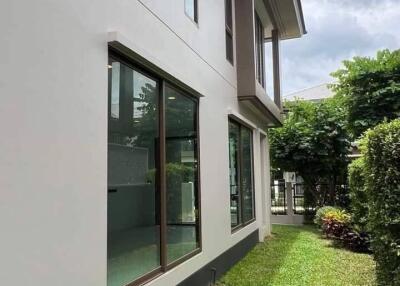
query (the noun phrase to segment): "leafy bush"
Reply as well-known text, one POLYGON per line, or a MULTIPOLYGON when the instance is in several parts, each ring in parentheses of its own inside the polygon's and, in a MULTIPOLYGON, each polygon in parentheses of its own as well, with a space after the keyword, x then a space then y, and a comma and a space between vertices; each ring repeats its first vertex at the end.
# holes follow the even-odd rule
POLYGON ((347 230, 347 226, 343 223, 330 218, 327 218, 326 220, 325 218, 322 227, 323 232, 327 237, 331 238, 335 238, 340 239, 340 238, 347 230))
POLYGON ((365 166, 365 162, 363 156, 353 161, 349 166, 349 177, 350 199, 351 200, 350 204, 352 215, 353 222, 356 227, 360 230, 365 231, 368 218, 368 207, 367 196, 365 188, 365 176, 364 172, 365 166))
POLYGON ((323 219, 325 216, 325 214, 331 211, 338 210, 337 208, 330 206, 323 206, 325 207, 318 208, 314 218, 314 222, 317 226, 322 227, 323 223, 323 219))
POLYGON ((334 209, 327 212, 325 214, 323 218, 323 221, 328 220, 333 220, 343 224, 348 225, 350 222, 351 217, 346 211, 338 209, 334 209))
POLYGON ((340 238, 343 242, 344 246, 354 251, 361 252, 370 252, 370 236, 365 232, 358 232, 353 229, 349 228, 348 227, 342 234, 340 238))
POLYGON ((400 120, 398 119, 388 123, 384 123, 377 126, 371 130, 367 131, 364 140, 365 147, 364 154, 365 158, 366 190, 369 208, 368 227, 372 236, 372 246, 375 259, 377 263, 377 278, 379 285, 391 286, 389 285, 400 285, 400 120))
POLYGON ((345 247, 354 251, 361 252, 370 252, 370 237, 367 233, 362 231, 360 232, 356 230, 352 224, 352 217, 349 213, 344 210, 340 209, 336 207, 328 206, 324 206, 326 207, 319 208, 314 219, 314 223, 321 227, 322 231, 327 237, 332 238, 341 243, 345 247))
POLYGON ((348 233, 349 225, 351 217, 346 211, 338 209, 334 209, 327 212, 325 214, 322 219, 323 220, 322 229, 325 234, 329 237, 337 238, 340 239, 347 231, 348 233))

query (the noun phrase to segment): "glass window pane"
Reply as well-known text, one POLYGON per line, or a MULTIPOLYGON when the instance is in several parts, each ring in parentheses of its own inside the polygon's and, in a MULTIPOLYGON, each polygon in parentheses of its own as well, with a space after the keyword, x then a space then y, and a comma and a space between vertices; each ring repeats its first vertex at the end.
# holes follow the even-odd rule
POLYGON ((230 190, 230 199, 231 227, 234 228, 248 222, 254 218, 254 197, 252 157, 253 156, 252 147, 252 131, 248 128, 231 119, 229 121, 229 168, 230 190))
POLYGON ((148 78, 140 73, 135 71, 134 73, 133 90, 133 115, 134 123, 140 122, 140 119, 146 116, 149 107, 155 107, 148 105, 148 100, 144 97, 147 92, 153 92, 151 91, 146 91, 150 88, 153 88, 154 80, 148 78))
POLYGON ((109 100, 113 111, 113 98, 118 98, 119 102, 118 121, 114 120, 113 112, 109 112, 108 161, 108 285, 116 286, 125 285, 160 266, 160 215, 159 206, 160 194, 156 187, 157 160, 156 152, 159 140, 158 135, 158 91, 157 82, 116 60, 110 59, 109 85, 111 85, 109 100))
POLYGON ((232 36, 227 30, 226 33, 226 54, 227 60, 233 64, 233 41, 232 36))
POLYGON ((239 210, 240 206, 239 181, 239 171, 238 167, 239 153, 238 154, 239 146, 239 136, 240 130, 238 125, 231 121, 229 123, 229 163, 230 185, 230 195, 231 203, 230 207, 231 217, 231 226, 234 227, 240 224, 240 215, 239 210))
POLYGON ((115 119, 119 119, 119 102, 120 90, 119 92, 120 84, 120 63, 118 62, 113 62, 109 67, 111 70, 111 115, 110 113, 111 118, 115 119))
POLYGON ((274 100, 274 96, 273 77, 273 59, 272 46, 272 42, 266 42, 264 45, 265 58, 264 63, 266 75, 265 76, 266 80, 265 81, 265 88, 268 96, 273 100, 274 100))
POLYGON ((265 78, 264 63, 264 28, 262 22, 256 12, 255 15, 255 29, 256 61, 256 76, 259 83, 264 87, 265 83, 264 76, 265 78))
POLYGON ((166 169, 167 213, 167 261, 169 263, 191 252, 199 247, 198 232, 198 182, 197 135, 197 103, 193 100, 170 87, 166 85, 165 92, 166 107, 165 111, 166 121, 166 169))
POLYGON ((197 17, 196 12, 197 14, 197 9, 196 4, 197 6, 196 0, 185 0, 185 12, 193 21, 197 22, 197 17))
POLYGON ((225 8, 226 22, 226 26, 232 31, 232 0, 225 0, 225 8))
POLYGON ((253 177, 252 172, 253 174, 252 165, 252 134, 251 130, 247 128, 242 126, 241 131, 242 160, 242 164, 241 173, 242 184, 243 218, 244 223, 245 223, 254 218, 253 211, 253 177))

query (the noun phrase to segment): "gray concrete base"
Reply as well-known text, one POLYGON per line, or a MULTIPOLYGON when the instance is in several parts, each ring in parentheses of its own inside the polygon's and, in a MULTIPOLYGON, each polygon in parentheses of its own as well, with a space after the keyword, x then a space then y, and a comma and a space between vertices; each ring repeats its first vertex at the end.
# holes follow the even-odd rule
POLYGON ((293 214, 295 215, 271 215, 271 223, 274 224, 287 224, 300 225, 304 223, 304 217, 303 215, 299 215, 293 214))

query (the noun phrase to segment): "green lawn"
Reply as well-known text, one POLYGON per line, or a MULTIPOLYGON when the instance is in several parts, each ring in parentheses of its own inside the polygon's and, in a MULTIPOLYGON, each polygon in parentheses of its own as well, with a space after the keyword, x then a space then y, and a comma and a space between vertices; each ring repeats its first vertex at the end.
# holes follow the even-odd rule
POLYGON ((322 238, 320 232, 313 226, 292 226, 274 225, 272 231, 272 237, 259 244, 244 258, 231 269, 216 285, 221 286, 249 285, 254 286, 262 285, 285 286, 329 286, 334 285, 341 286, 358 285, 362 286, 375 285, 374 261, 370 255, 351 252, 347 250, 335 247, 330 240, 322 238))

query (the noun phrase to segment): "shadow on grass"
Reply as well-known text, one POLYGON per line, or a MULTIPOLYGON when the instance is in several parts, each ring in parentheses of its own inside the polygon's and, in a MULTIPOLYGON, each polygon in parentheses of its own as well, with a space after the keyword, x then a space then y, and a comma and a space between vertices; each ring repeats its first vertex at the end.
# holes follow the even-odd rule
POLYGON ((276 256, 272 254, 265 258, 270 259, 273 255, 275 259, 274 262, 271 266, 273 266, 273 269, 269 277, 268 277, 270 281, 273 281, 275 276, 278 274, 281 267, 285 262, 290 250, 292 249, 293 244, 297 241, 300 234, 304 232, 311 232, 314 230, 310 227, 303 228, 305 226, 286 225, 282 227, 281 225, 274 225, 274 230, 272 233, 272 240, 278 240, 276 241, 271 241, 267 240, 267 248, 269 248, 273 251, 276 251, 276 256), (275 248, 275 245, 281 245, 280 251, 277 251, 278 249, 275 248), (269 246, 268 243, 274 244, 269 246))
POLYGON ((274 225, 272 235, 264 242, 259 244, 251 251, 224 276, 218 281, 217 286, 250 286, 255 285, 259 286, 276 285, 282 286, 297 285, 375 285, 372 257, 350 254, 354 251, 343 251, 343 247, 322 235, 322 232, 312 225, 293 226, 287 225, 274 225), (337 248, 342 251, 334 251, 328 248, 337 248))
POLYGON ((262 282, 263 285, 269 285, 269 281, 273 281, 275 276, 279 273, 280 269, 285 262, 289 253, 292 248, 293 244, 297 241, 300 234, 306 232, 318 233, 314 226, 306 226, 274 225, 271 236, 267 237, 263 243, 260 243, 251 251, 224 276, 220 280, 216 285, 223 286, 250 285, 260 285, 254 281, 262 282))
POLYGON ((321 239, 323 239, 327 241, 329 241, 329 243, 327 243, 326 247, 335 249, 348 251, 354 253, 362 254, 366 254, 370 255, 373 253, 371 249, 369 248, 358 246, 351 247, 347 245, 342 241, 340 239, 334 238, 327 238, 326 236, 322 236, 321 239))

